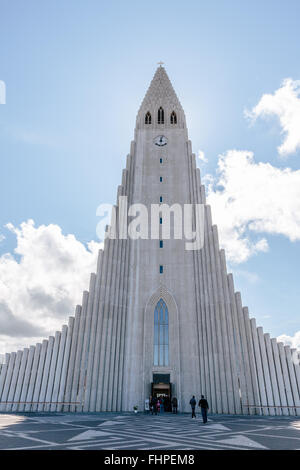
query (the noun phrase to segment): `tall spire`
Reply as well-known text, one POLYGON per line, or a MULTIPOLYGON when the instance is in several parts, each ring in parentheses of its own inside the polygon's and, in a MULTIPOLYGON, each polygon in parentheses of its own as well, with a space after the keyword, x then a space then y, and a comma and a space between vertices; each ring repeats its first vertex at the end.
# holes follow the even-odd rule
MULTIPOLYGON (((137 127, 142 127, 145 115, 148 111, 154 116, 156 116, 158 108, 162 107, 167 114, 175 111, 179 118, 178 123, 179 127, 185 127, 185 118, 182 106, 176 94, 169 78, 164 67, 161 64, 157 69, 152 80, 140 107, 137 118, 137 127)), ((155 119, 151 121, 155 125, 155 119)))
POLYGON ((164 67, 160 65, 157 69, 151 82, 147 92, 141 106, 142 107, 146 104, 151 104, 153 103, 161 105, 165 104, 165 102, 171 103, 177 107, 181 107, 181 105, 176 94, 169 78, 166 72, 164 67))

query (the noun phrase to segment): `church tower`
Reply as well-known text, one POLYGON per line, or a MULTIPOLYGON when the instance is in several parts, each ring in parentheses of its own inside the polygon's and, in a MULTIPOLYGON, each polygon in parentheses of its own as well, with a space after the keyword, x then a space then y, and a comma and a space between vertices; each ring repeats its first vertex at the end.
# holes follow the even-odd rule
POLYGON ((83 293, 82 305, 76 307, 75 314, 56 336, 23 350, 7 354, 0 373, 0 411, 132 411, 135 405, 143 411, 145 401, 151 394, 164 396, 167 404, 175 395, 179 402, 179 411, 189 411, 189 401, 192 395, 205 394, 213 413, 284 415, 300 415, 300 369, 298 352, 272 339, 257 326, 254 318, 250 319, 247 307, 243 307, 240 292, 235 292, 232 274, 227 274, 225 254, 219 247, 217 227, 212 223, 210 207, 206 204, 205 193, 188 136, 184 112, 164 68, 159 66, 138 112, 134 137, 118 189, 114 222, 108 228, 103 250, 100 249, 96 273, 91 274, 89 290, 83 293), (199 249, 187 249, 185 237, 178 237, 175 212, 188 206, 202 208, 201 228, 204 242, 199 249), (130 237, 130 224, 142 210, 146 210, 148 226, 130 237), (164 229, 170 222, 171 236, 165 236, 164 229))

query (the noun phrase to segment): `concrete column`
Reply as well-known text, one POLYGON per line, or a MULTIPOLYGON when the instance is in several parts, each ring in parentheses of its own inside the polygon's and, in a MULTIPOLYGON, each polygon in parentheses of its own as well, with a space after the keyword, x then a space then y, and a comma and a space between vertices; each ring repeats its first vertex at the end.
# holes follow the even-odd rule
POLYGON ((214 405, 217 413, 223 413, 222 397, 221 390, 225 390, 224 377, 224 372, 223 367, 219 364, 221 352, 220 349, 220 338, 217 338, 220 334, 218 326, 218 317, 219 313, 216 305, 215 290, 215 274, 214 270, 215 266, 212 260, 211 254, 213 249, 212 242, 211 217, 210 206, 205 206, 205 236, 206 262, 208 285, 210 300, 210 313, 209 317, 211 324, 210 323, 212 347, 212 355, 214 362, 215 392, 216 401, 214 405))
POLYGON ((83 411, 84 399, 85 401, 86 381, 87 369, 88 357, 90 353, 91 326, 92 322, 93 307, 95 292, 95 288, 96 276, 93 272, 90 277, 89 293, 87 306, 85 328, 84 333, 82 355, 80 369, 78 391, 78 400, 81 404, 76 406, 76 411, 83 411))
POLYGON ((7 371, 7 364, 2 364, 1 370, 0 381, 0 404, 1 402, 2 395, 5 379, 7 371))
POLYGON ((2 365, 0 379, 0 409, 1 411, 1 407, 2 395, 3 391, 5 382, 8 369, 9 361, 10 360, 10 356, 9 356, 4 364, 2 365))
POLYGON ((294 402, 292 394, 290 379, 289 377, 287 365, 285 352, 283 343, 279 342, 278 344, 279 354, 281 365, 282 371, 285 390, 286 391, 287 403, 289 407, 289 414, 293 416, 294 414, 295 416, 294 402))
POLYGON ((262 361, 259 343, 257 327, 256 326, 256 321, 253 317, 250 321, 251 326, 253 343, 256 366, 258 384, 259 386, 260 400, 259 404, 263 405, 261 410, 264 415, 268 413, 267 404, 268 406, 266 391, 262 361))
MULTIPOLYGON (((102 396, 103 398, 103 384, 106 364, 106 354, 107 350, 106 345, 108 331, 107 328, 108 324, 109 304, 108 306, 111 281, 112 266, 113 248, 113 240, 106 239, 107 243, 106 249, 108 249, 108 262, 106 276, 106 283, 105 296, 103 300, 103 312, 102 333, 100 353, 98 375, 97 395, 96 404, 96 411, 107 411, 103 407, 102 396)), ((104 393, 108 393, 106 390, 104 393)))
POLYGON ((252 338, 250 323, 248 308, 249 307, 244 307, 243 310, 245 326, 247 341, 248 352, 250 367, 251 376, 253 391, 253 395, 255 403, 259 402, 258 386, 255 367, 255 363, 252 338))
MULTIPOLYGON (((74 326, 71 344, 70 355, 68 367, 66 384, 65 388, 64 401, 66 403, 71 401, 71 396, 73 380, 76 354, 78 339, 78 335, 80 323, 81 311, 81 306, 77 304, 75 311, 75 317, 74 326)), ((70 406, 68 405, 63 405, 63 411, 70 411, 70 406)))
POLYGON ((212 360, 208 353, 208 344, 207 319, 209 314, 208 295, 206 283, 204 281, 204 263, 203 250, 200 250, 198 257, 198 265, 199 275, 198 275, 200 286, 200 306, 201 322, 200 326, 202 339, 202 349, 201 354, 203 355, 203 359, 200 365, 201 383, 201 393, 211 401, 212 394, 211 390, 210 371, 213 367, 212 360))
POLYGON ((91 375, 92 378, 91 383, 90 406, 90 411, 96 411, 97 396, 98 388, 99 366, 101 350, 102 329, 103 321, 103 313, 105 293, 105 289, 107 281, 107 275, 108 251, 107 238, 104 243, 103 258, 103 262, 101 268, 101 277, 99 289, 99 303, 97 311, 97 317, 98 317, 96 333, 93 367, 91 375))
MULTIPOLYGON (((200 297, 200 293, 201 289, 199 275, 199 264, 200 260, 199 255, 199 250, 193 251, 193 256, 195 279, 195 284, 196 316, 197 338, 197 355, 199 359, 197 362, 197 369, 195 370, 196 376, 198 380, 199 385, 197 387, 199 391, 201 390, 203 391, 199 393, 204 393, 204 361, 202 319, 203 312, 200 297)), ((192 167, 190 172, 191 178, 190 186, 191 190, 191 204, 198 204, 198 193, 197 176, 195 158, 195 154, 192 154, 191 159, 191 167, 192 167)), ((195 216, 195 210, 194 212, 194 218, 195 216)))
POLYGON ((44 410, 46 394, 48 380, 49 378, 51 360, 53 351, 54 341, 54 337, 50 336, 48 340, 48 344, 46 356, 44 366, 42 377, 40 392, 38 400, 39 403, 37 408, 39 412, 44 410))
MULTIPOLYGON (((205 292, 203 270, 203 249, 196 252, 197 262, 198 276, 199 290, 200 288, 199 297, 199 306, 200 310, 199 315, 200 316, 199 323, 199 327, 200 331, 199 334, 201 338, 200 347, 200 371, 201 393, 210 400, 211 398, 210 386, 209 377, 209 362, 207 351, 207 344, 206 321, 206 304, 205 300, 207 297, 207 292, 205 292)), ((196 203, 200 204, 204 203, 202 200, 201 188, 200 171, 198 168, 196 171, 196 185, 197 196, 196 203)), ((198 289, 195 290, 198 292, 198 289)))
MULTIPOLYGON (((129 398, 128 393, 124 393, 124 390, 129 390, 129 385, 128 380, 129 378, 125 360, 128 351, 130 346, 127 331, 130 324, 130 310, 129 306, 131 301, 128 294, 131 281, 131 274, 129 266, 130 260, 132 259, 133 245, 131 240, 126 240, 126 261, 128 267, 126 273, 124 293, 124 298, 126 299, 125 306, 122 316, 121 348, 120 356, 122 363, 121 373, 119 377, 118 396, 121 401, 121 410, 129 410, 129 398)), ((134 181, 136 157, 132 152, 129 158, 129 187, 127 195, 128 195, 128 205, 132 204, 133 200, 133 185, 134 181)), ((128 217, 127 222, 128 224, 128 217)))
POLYGON ((289 375, 290 382, 292 394, 295 407, 295 414, 299 416, 300 414, 300 404, 299 395, 295 373, 294 367, 291 354, 290 346, 285 346, 284 348, 286 357, 286 361, 289 375))
MULTIPOLYGON (((247 338, 245 324, 244 313, 241 300, 241 295, 239 291, 235 293, 237 313, 239 325, 240 336, 243 358, 243 365, 245 376, 246 383, 247 405, 256 405, 253 390, 251 370, 250 361, 247 342, 247 338)), ((255 414, 255 408, 249 408, 249 414, 255 414)))
MULTIPOLYGON (((117 302, 116 285, 118 281, 118 273, 120 250, 119 240, 111 240, 110 244, 112 248, 111 252, 110 265, 108 271, 111 280, 109 284, 109 290, 107 296, 107 300, 104 307, 104 325, 106 329, 105 340, 103 337, 104 347, 102 348, 104 361, 103 364, 103 376, 102 391, 101 410, 112 411, 112 398, 113 392, 112 383, 109 379, 111 375, 111 372, 114 368, 114 361, 116 332, 117 310, 117 302)), ((99 387, 99 381, 98 383, 98 389, 99 387)))
MULTIPOLYGON (((292 360, 294 365, 294 369, 296 378, 298 393, 299 397, 300 395, 300 367, 298 351, 295 349, 291 349, 292 360)), ((1 390, 0 392, 1 394, 1 390)))
POLYGON ((108 411, 112 411, 112 397, 113 393, 112 382, 110 379, 111 375, 114 371, 115 348, 118 304, 117 306, 118 299, 118 295, 116 291, 116 286, 118 282, 119 276, 118 270, 119 266, 120 247, 118 239, 113 241, 114 247, 114 251, 111 282, 110 294, 109 299, 107 332, 106 356, 103 386, 103 399, 102 397, 103 408, 108 411))
POLYGON ((1 404, 0 411, 2 412, 6 411, 6 401, 8 400, 8 396, 11 382, 14 369, 14 367, 16 359, 16 354, 17 353, 13 352, 10 354, 10 358, 4 384, 3 389, 1 401, 2 401, 2 406, 1 404))
MULTIPOLYGON (((218 411, 218 400, 220 403, 220 395, 217 399, 216 390, 216 379, 215 370, 218 365, 213 352, 215 344, 213 344, 213 337, 215 340, 215 335, 213 335, 214 327, 212 328, 211 322, 213 321, 213 311, 214 305, 213 301, 212 288, 209 265, 208 244, 207 216, 205 211, 204 228, 205 231, 204 236, 204 246, 201 251, 202 271, 202 275, 204 287, 205 302, 204 329, 204 337, 206 338, 207 356, 208 361, 207 364, 206 376, 208 391, 207 398, 210 403, 211 411, 214 413, 218 411)), ((219 377, 218 382, 219 384, 219 377)), ((219 409, 220 411, 220 404, 219 409)))
POLYGON ((274 337, 272 340, 271 338, 271 343, 274 361, 277 380, 278 384, 280 399, 280 403, 283 408, 282 409, 282 414, 285 415, 289 415, 289 411, 286 407, 287 405, 287 401, 284 383, 283 376, 280 359, 279 354, 279 350, 277 341, 274 337))
MULTIPOLYGON (((106 395, 106 399, 103 407, 109 411, 116 411, 115 404, 113 404, 114 398, 114 381, 117 341, 117 335, 119 316, 119 306, 120 284, 120 274, 122 254, 122 240, 119 240, 117 235, 117 239, 113 241, 114 247, 114 255, 112 260, 113 264, 112 269, 112 281, 110 291, 109 301, 108 302, 110 306, 108 328, 109 333, 107 340, 107 352, 108 350, 104 379, 104 388, 108 391, 106 395)), ((117 203, 115 208, 117 219, 117 234, 119 230, 119 225, 118 221, 119 213, 118 199, 122 194, 123 190, 122 186, 118 186, 117 203)))
POLYGON ((236 363, 237 367, 237 371, 238 379, 237 377, 240 400, 241 414, 248 414, 248 399, 246 383, 245 375, 245 371, 243 357, 243 353, 241 343, 241 336, 238 318, 235 293, 234 286, 233 277, 230 272, 227 276, 228 287, 230 302, 230 306, 232 322, 234 340, 236 363))
MULTIPOLYGON (((126 276, 124 293, 126 301, 124 313, 122 317, 121 350, 120 356, 122 363, 122 372, 119 377, 118 395, 121 401, 121 410, 129 410, 129 397, 128 393, 124 393, 124 390, 129 390, 129 377, 127 365, 125 359, 130 348, 129 336, 127 333, 130 323, 130 313, 131 311, 129 307, 132 299, 128 295, 132 278, 132 274, 128 266, 126 273, 126 276)), ((128 205, 132 204, 133 200, 133 192, 136 158, 137 157, 132 152, 129 158, 130 163, 129 168, 129 187, 127 195, 128 195, 128 205)), ((127 264, 129 264, 134 252, 134 246, 131 240, 126 240, 126 257, 127 264)))
POLYGON ((269 410, 268 410, 270 415, 275 415, 274 402, 272 391, 272 387, 271 382, 269 369, 267 357, 263 331, 262 327, 258 327, 257 329, 260 348, 262 361, 263 370, 266 390, 268 404, 269 406, 269 410))
MULTIPOLYGON (((22 350, 18 350, 16 355, 16 359, 13 371, 12 376, 11 382, 7 399, 8 402, 13 402, 16 389, 17 382, 21 363, 23 352, 22 350)), ((8 403, 6 407, 6 411, 11 411, 12 407, 12 403, 8 403)))
POLYGON ((101 396, 101 402, 99 399, 100 409, 104 411, 111 411, 109 404, 112 392, 108 387, 108 381, 111 358, 111 343, 113 332, 114 307, 112 301, 112 296, 115 292, 116 268, 118 252, 118 245, 117 240, 110 240, 111 250, 111 255, 108 270, 109 286, 104 307, 104 329, 103 331, 105 335, 102 339, 102 346, 101 350, 102 354, 102 362, 100 362, 100 370, 103 369, 102 380, 102 386, 99 390, 99 381, 98 384, 98 391, 100 392, 99 397, 101 396))
POLYGON ((229 353, 231 372, 232 387, 233 407, 231 413, 241 414, 242 412, 241 402, 239 390, 238 371, 237 358, 237 354, 235 344, 235 340, 233 322, 233 314, 231 305, 229 289, 228 284, 225 252, 222 248, 220 251, 220 258, 222 278, 222 283, 224 295, 225 303, 225 321, 227 330, 229 349, 229 353))
POLYGON ((37 343, 35 347, 35 349, 32 367, 30 373, 29 381, 28 385, 28 389, 25 400, 26 402, 24 409, 24 411, 31 411, 32 405, 33 397, 36 381, 38 368, 41 354, 42 347, 42 343, 37 343))
MULTIPOLYGON (((271 382, 274 400, 274 404, 276 405, 280 405, 279 387, 278 386, 277 380, 274 360, 272 350, 270 335, 266 333, 264 336, 265 343, 268 363, 269 367, 271 382)), ((276 406, 275 411, 276 415, 281 415, 281 408, 276 406)))
POLYGON ((119 351, 120 341, 119 335, 121 318, 120 316, 121 308, 119 304, 120 301, 121 291, 120 292, 122 281, 121 277, 122 267, 122 261, 125 255, 122 240, 116 240, 117 248, 117 260, 115 280, 114 290, 115 294, 112 293, 111 303, 113 307, 112 336, 111 342, 110 365, 108 371, 108 384, 107 386, 110 393, 107 400, 107 406, 108 410, 115 411, 117 410, 117 406, 116 401, 118 384, 115 375, 118 375, 118 364, 117 355, 119 351))
POLYGON ((217 388, 217 396, 219 392, 221 400, 220 407, 220 413, 228 413, 228 404, 226 388, 226 379, 224 363, 224 354, 222 340, 222 336, 220 318, 221 315, 220 310, 220 304, 218 301, 217 269, 217 264, 215 258, 214 250, 213 229, 211 225, 211 215, 209 207, 208 216, 208 225, 209 223, 208 237, 210 256, 211 269, 212 277, 212 287, 214 302, 215 332, 216 338, 216 346, 215 353, 217 353, 217 365, 219 372, 220 383, 219 386, 219 391, 217 388))
POLYGON ((97 267, 97 273, 95 283, 95 296, 93 306, 90 341, 88 358, 87 359, 87 368, 86 385, 84 403, 83 407, 83 411, 86 412, 90 411, 90 402, 91 394, 92 376, 93 366, 95 353, 96 333, 97 329, 98 317, 99 297, 100 293, 101 271, 101 263, 103 254, 103 250, 99 250, 97 267))
POLYGON ((56 369, 58 353, 60 342, 61 333, 58 331, 56 331, 55 336, 50 364, 49 363, 48 379, 45 396, 45 400, 46 404, 44 406, 44 411, 50 411, 50 404, 52 400, 52 395, 54 384, 54 380, 56 369))
POLYGON ((27 362, 29 350, 30 349, 26 348, 22 351, 22 357, 17 381, 16 383, 15 392, 12 399, 14 402, 11 409, 13 413, 19 410, 20 406, 19 401, 20 403, 20 399, 24 378, 25 370, 27 362))
MULTIPOLYGON (((74 370, 72 387, 71 396, 71 402, 78 402, 78 392, 80 369, 82 356, 82 352, 84 335, 87 309, 89 294, 87 291, 83 291, 82 308, 79 327, 77 343, 75 364, 74 365, 74 370)), ((73 403, 70 407, 70 411, 72 412, 76 411, 76 405, 73 403)))
POLYGON ((62 370, 59 385, 58 397, 57 399, 58 403, 56 409, 58 411, 62 411, 63 407, 63 403, 65 400, 65 391, 67 378, 68 368, 70 358, 70 354, 73 334, 75 319, 74 317, 69 317, 69 319, 67 331, 67 335, 63 355, 62 370))
POLYGON ((222 272, 218 236, 217 227, 215 224, 212 228, 213 230, 213 234, 215 250, 215 257, 217 280, 217 295, 219 298, 219 308, 221 332, 221 338, 223 353, 223 367, 225 367, 226 391, 226 400, 227 406, 224 412, 231 413, 231 414, 235 413, 235 408, 232 375, 229 344, 229 332, 227 328, 225 306, 225 293, 223 289, 222 276, 222 272))
POLYGON ((114 367, 111 367, 110 375, 109 380, 109 386, 112 390, 112 401, 111 406, 112 410, 119 411, 120 409, 120 405, 118 402, 118 388, 119 384, 118 380, 119 376, 119 371, 121 364, 119 358, 120 354, 121 340, 122 314, 122 300, 124 285, 124 262, 126 254, 126 248, 124 240, 119 240, 120 250, 120 256, 119 271, 117 292, 116 313, 116 324, 114 348, 114 357, 113 359, 114 367))
MULTIPOLYGON (((124 358, 121 353, 124 342, 123 339, 123 334, 127 311, 126 306, 126 285, 128 277, 127 274, 128 266, 126 261, 128 254, 129 243, 125 240, 121 238, 119 242, 121 246, 121 259, 120 266, 121 272, 120 276, 119 299, 118 313, 117 334, 117 344, 115 358, 115 371, 113 379, 113 398, 112 407, 118 411, 122 409, 122 387, 121 387, 123 371, 123 364, 124 358)), ((130 183, 129 172, 127 169, 122 180, 121 196, 126 196, 128 193, 130 183)), ((119 215, 121 223, 121 227, 128 226, 127 214, 126 211, 121 211, 118 206, 119 215)))
POLYGON ((35 346, 30 346, 28 355, 27 359, 26 368, 24 375, 24 377, 22 387, 20 398, 20 403, 18 409, 19 412, 24 411, 25 409, 26 395, 27 397, 28 388, 30 380, 31 374, 32 365, 35 351, 35 346))
POLYGON ((56 411, 58 407, 58 398, 59 386, 61 379, 62 373, 62 369, 64 353, 65 346, 68 328, 67 325, 63 325, 59 343, 59 347, 57 359, 57 363, 55 369, 54 383, 53 388, 51 400, 50 411, 56 411))
POLYGON ((120 345, 118 359, 118 368, 117 383, 116 387, 117 391, 117 410, 125 410, 125 404, 123 388, 124 378, 124 369, 125 355, 124 353, 128 311, 127 307, 128 303, 128 289, 129 277, 128 273, 129 269, 129 261, 131 246, 128 240, 122 242, 124 245, 125 254, 123 272, 123 281, 121 306, 120 323, 120 345))

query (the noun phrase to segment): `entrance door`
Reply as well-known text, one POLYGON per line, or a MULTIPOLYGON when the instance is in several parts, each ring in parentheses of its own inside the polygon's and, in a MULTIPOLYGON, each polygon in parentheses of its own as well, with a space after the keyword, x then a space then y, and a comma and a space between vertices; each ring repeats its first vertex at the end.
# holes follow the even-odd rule
POLYGON ((156 396, 157 398, 162 397, 164 401, 164 410, 168 412, 170 411, 171 412, 172 411, 171 406, 171 384, 169 383, 152 383, 152 396, 156 396))

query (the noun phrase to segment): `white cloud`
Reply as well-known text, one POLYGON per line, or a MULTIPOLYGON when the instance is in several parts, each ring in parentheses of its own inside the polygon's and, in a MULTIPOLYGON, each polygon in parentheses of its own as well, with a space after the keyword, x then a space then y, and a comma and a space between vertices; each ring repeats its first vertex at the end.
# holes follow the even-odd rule
POLYGON ((300 350, 300 331, 297 332, 293 335, 295 336, 289 336, 284 334, 277 337, 278 342, 282 342, 286 345, 288 345, 299 350, 300 350))
POLYGON ((278 151, 280 155, 285 156, 296 152, 300 147, 300 80, 293 80, 290 78, 286 78, 283 82, 281 87, 272 94, 264 94, 256 106, 250 111, 245 112, 246 115, 254 120, 259 117, 265 117, 274 115, 278 117, 284 136, 283 144, 278 147, 278 151))
POLYGON ((213 222, 218 225, 220 233, 220 243, 225 249, 229 261, 236 263, 243 262, 256 253, 268 250, 268 243, 265 237, 266 234, 277 234, 286 236, 291 241, 300 240, 300 170, 294 171, 288 168, 283 169, 277 168, 268 163, 255 163, 252 152, 246 151, 230 150, 219 156, 217 176, 207 175, 204 179, 208 187, 208 194, 207 201, 212 207, 213 222))
POLYGON ((33 344, 56 331, 61 329, 62 324, 67 322, 69 316, 74 314, 74 307, 77 303, 81 303, 82 291, 88 289, 90 272, 95 272, 98 252, 102 244, 91 241, 87 248, 72 235, 63 235, 59 226, 51 224, 47 226, 43 225, 36 228, 32 219, 22 223, 19 228, 8 223, 7 228, 17 236, 17 244, 14 255, 9 253, 3 254, 0 259, 0 353, 7 352, 33 344))
POLYGON ((207 159, 205 156, 204 152, 201 150, 199 150, 198 153, 198 160, 199 158, 200 162, 205 163, 207 163, 208 160, 207 159))

